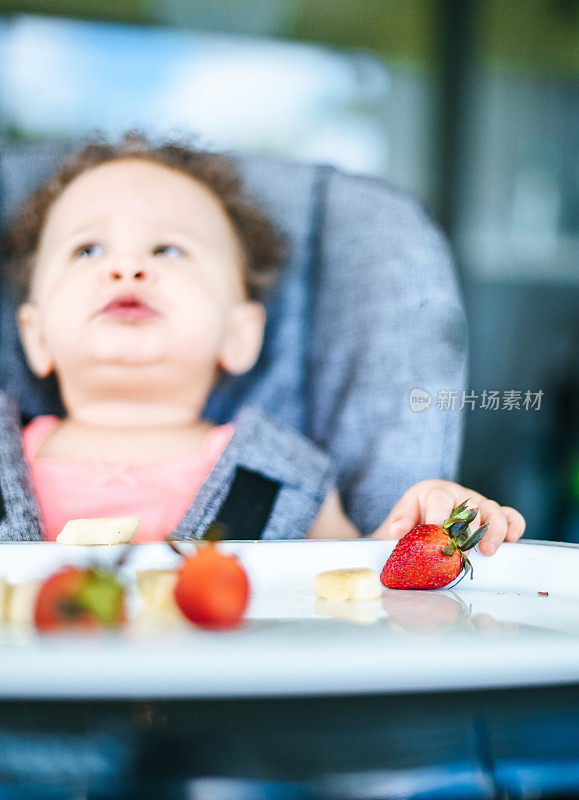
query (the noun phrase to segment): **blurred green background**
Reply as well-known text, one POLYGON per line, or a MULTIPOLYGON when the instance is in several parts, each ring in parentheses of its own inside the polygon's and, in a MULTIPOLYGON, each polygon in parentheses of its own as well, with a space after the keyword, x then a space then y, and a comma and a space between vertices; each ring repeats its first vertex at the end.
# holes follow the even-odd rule
POLYGON ((579 311, 577 99, 579 3, 574 0, 193 0, 27 0, 0 0, 0 136, 11 140, 78 135, 97 127, 114 134, 134 123, 160 130, 197 130, 212 144, 338 164, 343 169, 380 175, 420 196, 428 203, 452 242, 470 323, 470 389, 480 398, 483 391, 542 393, 538 409, 467 409, 461 482, 525 513, 529 537, 579 541, 579 311))

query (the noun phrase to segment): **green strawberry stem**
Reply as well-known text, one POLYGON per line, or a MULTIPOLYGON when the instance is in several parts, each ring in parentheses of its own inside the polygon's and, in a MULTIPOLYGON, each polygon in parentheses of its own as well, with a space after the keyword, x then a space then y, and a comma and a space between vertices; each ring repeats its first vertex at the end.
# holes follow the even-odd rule
POLYGON ((443 522, 443 527, 446 531, 454 524, 459 521, 464 522, 468 525, 474 520, 478 512, 478 508, 472 509, 468 509, 466 506, 467 501, 463 501, 460 505, 453 509, 449 518, 443 522))
POLYGON ((488 523, 471 532, 469 526, 478 514, 478 508, 470 509, 466 506, 467 501, 463 501, 460 505, 453 509, 449 518, 444 521, 442 526, 449 537, 449 543, 442 548, 442 554, 451 557, 458 550, 462 564, 462 573, 458 579, 457 583, 470 573, 471 580, 473 576, 472 565, 465 552, 476 546, 483 537, 488 528, 488 523))
POLYGON ((205 541, 215 542, 224 540, 226 537, 226 528, 223 524, 214 522, 215 523, 210 524, 206 531, 202 534, 201 539, 205 541))
POLYGON ((466 539, 463 543, 460 543, 460 550, 465 551, 471 549, 477 545, 481 540, 485 534, 488 528, 488 523, 479 528, 474 532, 468 535, 466 539))
POLYGON ((113 564, 112 571, 117 571, 125 565, 134 551, 134 544, 128 543, 113 564))
MULTIPOLYGON (((210 524, 204 533, 199 538, 190 540, 197 546, 198 546, 208 543, 213 543, 221 541, 227 538, 227 533, 226 526, 221 523, 214 523, 216 522, 210 524)), ((178 545, 178 540, 174 540, 170 538, 171 534, 165 537, 165 542, 170 546, 172 550, 180 556, 185 555, 180 549, 178 545)))
POLYGON ((71 621, 77 620, 86 610, 78 600, 76 596, 71 596, 58 600, 57 605, 57 609, 60 616, 64 619, 71 621))
MULTIPOLYGON (((204 533, 197 539, 192 539, 191 542, 197 546, 214 542, 221 542, 227 538, 227 528, 219 522, 212 522, 204 533)), ((170 538, 171 534, 170 534, 164 538, 170 548, 179 556, 185 555, 184 554, 177 545, 178 540, 172 539, 170 538)))
POLYGON ((165 541, 169 546, 177 555, 182 556, 185 554, 183 553, 178 545, 177 540, 175 540, 171 539, 167 537, 166 536, 165 541))
POLYGON ((87 571, 82 587, 72 600, 78 608, 92 613, 104 627, 115 627, 119 622, 122 615, 122 606, 124 594, 124 588, 119 582, 114 572, 96 566, 87 571))

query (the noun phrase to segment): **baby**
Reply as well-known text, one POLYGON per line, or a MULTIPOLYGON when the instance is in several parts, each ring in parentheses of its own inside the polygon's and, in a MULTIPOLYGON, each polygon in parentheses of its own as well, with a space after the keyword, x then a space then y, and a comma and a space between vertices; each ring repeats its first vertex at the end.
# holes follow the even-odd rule
MULTIPOLYGON (((184 520, 208 523, 226 500, 215 478, 238 443, 258 440, 260 419, 252 418, 252 436, 245 417, 217 427, 201 417, 208 395, 223 372, 241 376, 255 364, 261 348, 265 319, 262 292, 271 282, 283 256, 283 244, 266 217, 246 200, 232 166, 224 157, 172 145, 154 148, 137 135, 128 135, 117 145, 93 143, 65 162, 55 176, 33 194, 14 221, 6 239, 9 262, 23 292, 17 322, 29 366, 39 379, 56 374, 66 417, 37 417, 23 431, 23 448, 42 517, 44 538, 54 540, 68 518, 137 515, 143 520, 135 541, 161 541, 171 530, 184 531, 184 520)), ((520 513, 453 483, 431 479, 410 487, 372 536, 397 539, 418 522, 441 522, 462 499, 480 508, 473 525, 490 524, 479 549, 490 556, 503 540, 516 541, 526 526, 520 513)), ((280 432, 280 448, 296 447, 288 462, 309 464, 323 476, 306 498, 292 498, 306 535, 312 538, 352 538, 360 535, 343 510, 323 454, 296 434, 280 432)), ((274 490, 280 491, 280 473, 274 469, 274 490)), ((255 458, 268 458, 265 446, 255 458)))

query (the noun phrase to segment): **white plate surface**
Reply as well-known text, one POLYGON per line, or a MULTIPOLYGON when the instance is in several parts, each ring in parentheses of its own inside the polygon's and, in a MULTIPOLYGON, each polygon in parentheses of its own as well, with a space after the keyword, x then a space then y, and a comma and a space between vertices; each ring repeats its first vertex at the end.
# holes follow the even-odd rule
MULTIPOLYGON (((465 579, 453 589, 425 592, 385 591, 378 601, 332 603, 316 599, 312 586, 315 573, 341 567, 367 566, 379 571, 393 547, 393 542, 365 541, 227 542, 219 546, 238 555, 251 577, 252 598, 244 627, 233 632, 206 632, 186 625, 166 630, 132 630, 92 636, 64 635, 41 636, 30 630, 0 629, 0 698, 86 697, 207 697, 427 691, 579 682, 579 546, 527 542, 503 545, 492 559, 473 552, 474 580, 465 579)), ((42 578, 64 563, 114 562, 123 547, 75 547, 44 543, 0 544, 0 576, 12 583, 42 578)), ((137 570, 174 567, 179 557, 163 544, 136 545, 124 570, 129 581, 137 570)))

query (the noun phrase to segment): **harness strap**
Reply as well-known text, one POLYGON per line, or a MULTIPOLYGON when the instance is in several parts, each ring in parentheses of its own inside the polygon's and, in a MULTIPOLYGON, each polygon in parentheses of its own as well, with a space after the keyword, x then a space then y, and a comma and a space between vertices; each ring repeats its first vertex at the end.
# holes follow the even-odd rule
POLYGON ((235 474, 228 493, 214 521, 223 526, 227 539, 250 540, 260 538, 270 519, 277 497, 282 485, 280 481, 269 478, 261 473, 240 466, 235 468, 235 474))
POLYGON ((188 540, 201 537, 213 522, 221 522, 228 526, 227 539, 295 539, 304 538, 313 524, 329 491, 335 484, 335 469, 329 457, 302 435, 281 426, 254 407, 246 406, 238 413, 232 438, 183 518, 172 533, 175 539, 188 540))

